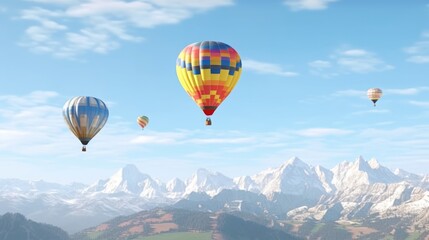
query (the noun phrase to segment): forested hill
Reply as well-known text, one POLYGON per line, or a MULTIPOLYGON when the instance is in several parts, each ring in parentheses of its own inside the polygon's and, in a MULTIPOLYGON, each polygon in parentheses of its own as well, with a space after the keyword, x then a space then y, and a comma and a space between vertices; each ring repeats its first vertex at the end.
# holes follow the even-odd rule
POLYGON ((68 240, 70 239, 68 235, 65 231, 60 228, 51 225, 39 223, 27 219, 22 215, 18 213, 7 213, 0 217, 0 239, 3 240, 68 240))
POLYGON ((214 213, 193 211, 181 209, 166 208, 164 209, 156 209, 149 211, 143 211, 129 216, 116 218, 95 227, 83 231, 72 236, 73 240, 135 240, 158 239, 153 237, 160 237, 159 239, 188 239, 211 240, 264 240, 268 239, 275 240, 297 240, 298 238, 281 230, 268 227, 254 221, 248 220, 226 213, 214 213))

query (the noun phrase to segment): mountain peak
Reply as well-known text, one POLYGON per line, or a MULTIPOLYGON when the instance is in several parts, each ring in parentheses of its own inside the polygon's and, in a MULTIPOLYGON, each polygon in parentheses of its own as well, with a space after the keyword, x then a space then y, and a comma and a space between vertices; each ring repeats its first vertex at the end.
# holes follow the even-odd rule
POLYGON ((373 158, 368 162, 369 166, 373 169, 376 169, 380 168, 380 164, 379 163, 376 159, 377 158, 373 158))
POLYGON ((233 188, 234 185, 233 180, 227 177, 220 173, 216 172, 212 172, 208 170, 203 168, 199 168, 193 176, 187 180, 186 193, 188 194, 193 191, 197 192, 206 191, 210 195, 214 195, 224 188, 233 188))
POLYGON ((209 170, 204 168, 198 168, 196 172, 196 174, 201 174, 206 175, 211 174, 213 173, 209 170))
POLYGON ((131 174, 140 173, 139 169, 133 164, 128 164, 126 165, 122 168, 120 170, 124 175, 127 174, 131 174))
POLYGON ((367 161, 366 162, 362 156, 358 156, 360 157, 356 158, 355 162, 353 163, 354 167, 355 167, 359 170, 366 172, 370 169, 371 169, 371 168, 367 161))
POLYGON ((308 164, 307 164, 301 160, 297 157, 293 156, 295 157, 293 157, 288 160, 279 168, 284 169, 288 166, 292 166, 296 167, 307 168, 309 167, 308 164))
POLYGON ((186 188, 186 186, 184 182, 178 178, 176 177, 167 182, 166 187, 167 191, 172 192, 184 192, 186 188))
POLYGON ((356 158, 355 162, 360 162, 358 163, 362 162, 366 162, 362 155, 360 155, 356 158))
POLYGON ((297 164, 304 163, 303 161, 298 158, 298 157, 295 156, 291 158, 286 162, 289 164, 297 164))
POLYGON ((137 194, 141 192, 142 188, 140 183, 148 179, 152 180, 148 175, 141 173, 135 165, 131 164, 127 164, 122 168, 117 171, 103 186, 104 189, 103 192, 108 193, 121 192, 125 192, 137 194))

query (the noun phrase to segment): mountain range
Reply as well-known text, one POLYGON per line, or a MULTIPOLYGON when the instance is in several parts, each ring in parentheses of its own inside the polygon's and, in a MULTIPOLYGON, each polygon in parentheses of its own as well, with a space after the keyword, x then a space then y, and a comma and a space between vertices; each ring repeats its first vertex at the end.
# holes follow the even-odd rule
POLYGON ((359 156, 356 160, 349 162, 342 162, 330 170, 321 166, 310 166, 295 156, 276 168, 271 168, 251 176, 228 177, 218 172, 214 172, 204 169, 199 169, 185 181, 175 178, 165 183, 139 171, 134 165, 127 165, 116 172, 109 179, 101 180, 89 186, 78 183, 63 185, 41 181, 28 181, 13 179, 0 179, 0 212, 19 212, 34 220, 57 225, 71 233, 99 224, 112 218, 158 207, 173 205, 184 208, 205 211, 245 211, 278 220, 298 222, 321 221, 330 221, 348 223, 364 223, 369 221, 397 219, 395 224, 405 231, 416 231, 424 233, 429 226, 429 175, 422 176, 397 169, 393 171, 379 164, 376 159, 366 160, 359 156))

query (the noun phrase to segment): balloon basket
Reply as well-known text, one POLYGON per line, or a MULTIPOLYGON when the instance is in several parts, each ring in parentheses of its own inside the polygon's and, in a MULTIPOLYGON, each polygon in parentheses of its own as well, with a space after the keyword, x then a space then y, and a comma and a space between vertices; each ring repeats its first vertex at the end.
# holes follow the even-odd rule
POLYGON ((206 127, 207 126, 211 126, 212 124, 211 119, 209 118, 207 118, 205 122, 206 127))

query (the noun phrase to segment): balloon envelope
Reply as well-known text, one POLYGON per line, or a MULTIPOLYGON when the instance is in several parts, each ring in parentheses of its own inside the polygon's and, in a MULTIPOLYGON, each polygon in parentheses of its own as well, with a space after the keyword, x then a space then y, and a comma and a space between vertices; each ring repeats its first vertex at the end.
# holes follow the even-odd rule
MULTIPOLYGON (((242 63, 239 54, 231 47, 225 43, 213 41, 204 41, 191 44, 185 47, 180 53, 177 59, 176 68, 176 72, 180 83, 185 90, 208 117, 212 115, 218 107, 226 98, 234 88, 240 77, 242 69, 242 63)), ((211 124, 211 121, 206 121, 207 126, 211 124)))
POLYGON ((140 116, 138 117, 137 118, 137 122, 139 126, 143 129, 146 127, 149 122, 149 118, 146 116, 140 116))
POLYGON ((379 88, 370 88, 369 90, 368 88, 367 94, 368 98, 374 103, 374 107, 376 103, 382 96, 382 90, 379 88))
POLYGON ((86 150, 86 146, 89 142, 103 127, 107 121, 109 113, 108 109, 103 101, 94 97, 86 96, 78 96, 80 97, 75 97, 67 101, 63 107, 63 115, 66 122, 71 132, 80 140, 83 145, 82 151, 86 150))

